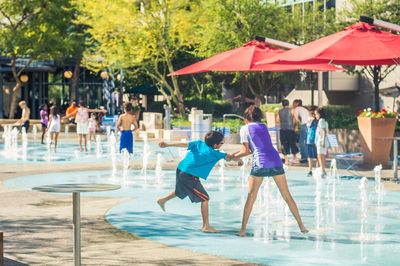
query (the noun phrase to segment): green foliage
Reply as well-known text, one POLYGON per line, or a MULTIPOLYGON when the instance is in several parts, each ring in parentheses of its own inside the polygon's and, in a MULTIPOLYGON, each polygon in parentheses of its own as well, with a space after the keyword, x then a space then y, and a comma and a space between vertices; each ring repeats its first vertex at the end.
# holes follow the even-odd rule
POLYGON ((164 105, 167 103, 163 101, 164 102, 154 102, 150 103, 147 110, 149 111, 147 112, 154 112, 163 113, 165 112, 164 107, 164 105))
POLYGON ((241 119, 228 119, 224 122, 220 120, 214 120, 212 124, 213 127, 220 128, 222 129, 223 127, 228 128, 230 128, 230 132, 233 133, 238 133, 240 130, 240 126, 241 128, 244 124, 244 121, 241 119))
POLYGON ((232 109, 233 107, 231 103, 227 102, 220 102, 222 103, 215 102, 214 104, 214 108, 213 117, 218 118, 222 118, 224 114, 230 114, 232 113, 232 109))
POLYGON ((189 127, 191 126, 191 122, 189 121, 187 116, 182 116, 184 117, 175 117, 171 118, 171 125, 172 127, 176 126, 174 127, 179 127, 183 126, 185 127, 189 127))
POLYGON ((276 113, 282 108, 282 105, 280 104, 264 104, 260 106, 260 108, 263 112, 263 113, 267 112, 271 112, 276 113))
POLYGON ((186 106, 189 110, 190 109, 194 107, 200 110, 203 110, 205 114, 213 114, 215 109, 215 105, 213 101, 212 100, 198 99, 192 99, 186 101, 186 106))
POLYGON ((331 129, 335 128, 348 129, 358 129, 357 120, 357 112, 352 107, 348 106, 326 106, 328 107, 324 107, 329 125, 330 130, 331 129))

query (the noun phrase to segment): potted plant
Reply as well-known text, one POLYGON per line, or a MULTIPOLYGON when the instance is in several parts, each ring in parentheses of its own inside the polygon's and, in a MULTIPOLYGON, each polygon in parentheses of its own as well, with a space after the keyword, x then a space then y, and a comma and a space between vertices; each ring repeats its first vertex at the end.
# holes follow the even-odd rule
POLYGON ((361 146, 364 157, 364 164, 371 165, 376 165, 381 164, 385 166, 388 165, 391 146, 393 141, 390 139, 393 138, 397 119, 396 120, 397 113, 388 111, 383 109, 379 112, 373 112, 371 108, 367 108, 360 112, 358 119, 358 126, 360 131, 361 141, 361 146))

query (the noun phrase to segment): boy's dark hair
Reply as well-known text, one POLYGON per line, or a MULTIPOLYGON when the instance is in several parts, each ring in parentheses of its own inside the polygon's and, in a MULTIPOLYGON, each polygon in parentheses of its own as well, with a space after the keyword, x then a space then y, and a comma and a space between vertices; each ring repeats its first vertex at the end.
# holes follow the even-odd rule
POLYGON ((287 107, 285 106, 289 106, 289 101, 287 99, 283 99, 282 102, 282 106, 287 107))
POLYGON ((220 144, 223 140, 224 139, 224 135, 221 133, 217 131, 212 131, 208 133, 207 133, 205 137, 205 142, 208 146, 212 147, 216 144, 220 144))
POLYGON ((251 105, 246 109, 244 113, 244 117, 247 121, 254 122, 260 122, 262 118, 263 117, 262 112, 259 108, 254 105, 251 105))
POLYGON ((316 112, 318 112, 320 116, 320 118, 326 119, 326 115, 325 110, 321 107, 320 107, 316 109, 316 112))
POLYGON ((129 102, 127 103, 125 103, 125 111, 128 112, 132 112, 132 110, 133 108, 131 103, 129 102))

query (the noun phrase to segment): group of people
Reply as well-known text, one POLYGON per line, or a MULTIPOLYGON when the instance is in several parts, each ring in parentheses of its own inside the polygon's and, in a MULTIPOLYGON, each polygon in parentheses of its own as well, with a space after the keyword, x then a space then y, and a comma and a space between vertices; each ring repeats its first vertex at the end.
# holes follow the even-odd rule
POLYGON ((279 110, 277 117, 277 122, 280 126, 280 140, 282 147, 282 152, 284 156, 285 163, 290 164, 291 162, 296 163, 304 163, 308 162, 309 169, 308 176, 312 176, 312 172, 314 161, 316 161, 315 167, 320 166, 322 171, 322 176, 326 177, 326 158, 329 144, 327 136, 328 135, 329 127, 326 118, 325 110, 323 108, 311 107, 308 109, 303 106, 301 100, 299 99, 294 100, 291 107, 290 107, 288 99, 284 99, 282 102, 282 109, 279 110), (292 162, 289 160, 288 155, 293 154, 292 162), (296 156, 300 153, 301 159, 296 156))
POLYGON ((257 107, 253 105, 246 109, 244 116, 246 125, 241 128, 240 133, 240 137, 242 146, 241 150, 231 154, 227 154, 218 150, 224 143, 224 137, 222 133, 216 131, 212 131, 206 134, 204 141, 199 140, 195 140, 188 143, 172 143, 160 142, 159 146, 163 148, 172 146, 187 147, 188 152, 184 159, 179 163, 176 172, 176 179, 175 190, 164 197, 156 201, 164 212, 165 206, 168 201, 176 197, 183 199, 187 197, 193 202, 201 202, 201 212, 203 223, 201 230, 204 232, 218 232, 215 228, 210 225, 209 218, 208 204, 210 199, 209 195, 200 182, 200 178, 206 180, 214 165, 221 159, 230 160, 238 160, 242 157, 253 154, 253 161, 248 184, 249 184, 248 196, 244 207, 241 227, 238 235, 243 237, 246 236, 246 230, 248 221, 259 190, 265 177, 272 177, 277 185, 282 196, 296 220, 300 230, 303 234, 308 232, 303 223, 296 204, 289 191, 282 161, 277 150, 273 147, 267 126, 261 120, 263 116, 261 110, 257 107))
POLYGON ((79 136, 80 151, 87 151, 87 135, 89 134, 91 140, 95 133, 97 128, 97 123, 96 119, 95 112, 105 113, 107 111, 103 109, 91 109, 87 108, 84 102, 80 102, 78 107, 75 101, 72 101, 69 107, 67 108, 65 116, 61 117, 60 111, 57 105, 52 105, 49 112, 47 104, 42 104, 40 108, 40 115, 42 130, 41 143, 44 144, 44 136, 47 131, 50 135, 51 142, 50 145, 54 144, 54 150, 56 151, 58 139, 59 134, 63 123, 73 123, 77 125, 77 133, 79 136), (89 113, 91 114, 89 118, 89 113))

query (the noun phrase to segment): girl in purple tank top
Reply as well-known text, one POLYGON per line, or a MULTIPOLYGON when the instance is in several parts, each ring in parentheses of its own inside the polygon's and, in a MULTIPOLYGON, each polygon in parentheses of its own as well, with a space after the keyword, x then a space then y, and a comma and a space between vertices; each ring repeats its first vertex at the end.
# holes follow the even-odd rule
POLYGON ((300 230, 303 234, 308 232, 303 223, 296 204, 289 191, 281 158, 275 148, 273 147, 269 133, 266 125, 261 122, 262 116, 261 110, 253 105, 246 109, 244 116, 246 125, 241 128, 240 133, 241 142, 243 146, 241 151, 234 154, 236 159, 252 154, 253 156, 253 164, 249 179, 249 191, 243 214, 242 225, 239 234, 241 236, 245 236, 247 223, 252 210, 253 205, 256 199, 258 191, 263 181, 263 177, 273 177, 276 184, 283 198, 286 202, 297 222, 300 230))
POLYGON ((40 108, 40 114, 42 129, 41 144, 44 144, 44 137, 48 124, 48 108, 46 104, 42 104, 40 108))

